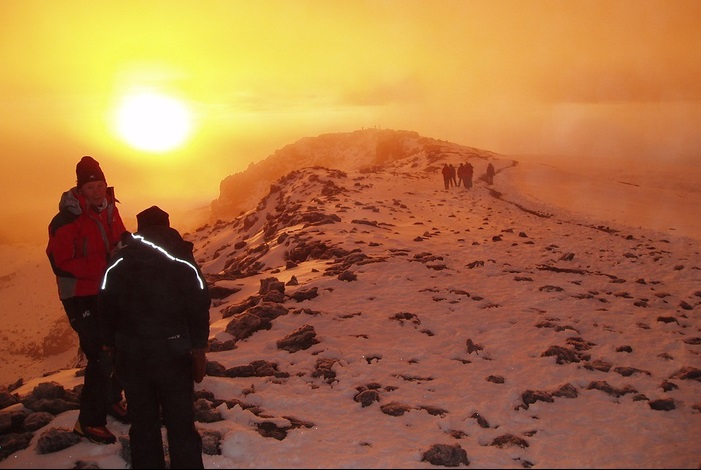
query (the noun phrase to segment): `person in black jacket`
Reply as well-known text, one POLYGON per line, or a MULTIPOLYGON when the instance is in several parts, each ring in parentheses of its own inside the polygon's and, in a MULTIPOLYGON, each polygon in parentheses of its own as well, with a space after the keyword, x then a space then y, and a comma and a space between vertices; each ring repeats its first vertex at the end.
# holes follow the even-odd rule
POLYGON ((168 214, 155 205, 137 214, 137 232, 124 234, 119 251, 111 259, 100 286, 99 301, 103 317, 101 326, 105 348, 114 354, 116 375, 122 383, 129 406, 131 425, 129 433, 133 468, 166 468, 161 433, 161 421, 166 426, 171 468, 203 468, 201 438, 195 426, 194 413, 194 382, 202 382, 205 373, 209 328, 210 297, 207 286, 193 255, 193 244, 182 239, 178 231, 170 227, 168 214))
POLYGON ((485 180, 487 184, 492 185, 495 173, 495 169, 492 163, 490 162, 487 167, 485 175, 485 180))

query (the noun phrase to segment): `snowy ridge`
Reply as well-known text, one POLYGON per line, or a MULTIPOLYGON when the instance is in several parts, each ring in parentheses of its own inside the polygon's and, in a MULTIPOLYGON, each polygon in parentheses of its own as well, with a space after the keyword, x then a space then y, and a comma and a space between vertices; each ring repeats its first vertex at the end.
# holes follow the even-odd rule
POLYGON ((495 153, 421 136, 417 132, 386 129, 369 128, 345 133, 332 133, 303 138, 278 150, 260 162, 250 164, 245 171, 226 177, 220 184, 220 193, 218 199, 212 202, 212 218, 215 222, 220 219, 228 220, 251 208, 267 193, 269 184, 290 172, 301 168, 319 166, 347 171, 360 170, 390 161, 404 158, 413 155, 445 153, 466 154, 485 157, 498 155, 495 153))
MULTIPOLYGON (((208 374, 197 387, 198 430, 206 437, 206 468, 427 468, 453 466, 476 468, 697 467, 701 459, 698 438, 701 432, 701 254, 695 241, 588 219, 520 197, 502 176, 519 168, 517 162, 451 145, 423 147, 412 154, 355 170, 314 166, 292 170, 274 181, 256 206, 227 221, 219 220, 184 236, 195 243, 196 257, 208 280, 213 297, 208 374), (444 188, 439 170, 445 161, 456 165, 469 160, 475 167, 475 188, 444 188), (492 187, 479 179, 490 161, 498 170, 492 187)), ((72 426, 78 411, 70 409, 36 431, 27 447, 0 462, 0 468, 72 468, 78 460, 125 469, 127 426, 110 420, 109 429, 122 436, 121 445, 100 447, 81 442, 43 456, 38 452, 41 433, 72 426)), ((29 382, 12 391, 26 397, 42 380, 73 386, 76 379, 66 372, 29 382)))

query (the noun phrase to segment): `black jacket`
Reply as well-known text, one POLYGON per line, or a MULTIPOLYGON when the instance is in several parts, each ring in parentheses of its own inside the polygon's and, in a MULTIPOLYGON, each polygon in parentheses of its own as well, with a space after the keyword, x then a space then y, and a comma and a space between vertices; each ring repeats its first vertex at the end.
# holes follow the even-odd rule
POLYGON ((175 229, 165 226, 151 226, 135 234, 126 233, 122 241, 123 246, 112 258, 100 286, 99 297, 103 340, 106 345, 120 349, 135 347, 139 349, 159 349, 166 344, 178 344, 180 349, 205 348, 208 342, 210 298, 206 284, 193 256, 191 243, 184 240, 175 229))

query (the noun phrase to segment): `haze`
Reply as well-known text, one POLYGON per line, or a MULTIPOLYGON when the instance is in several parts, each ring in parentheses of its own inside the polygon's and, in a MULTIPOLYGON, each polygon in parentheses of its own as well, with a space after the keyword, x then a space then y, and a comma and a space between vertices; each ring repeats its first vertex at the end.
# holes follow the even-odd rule
POLYGON ((303 137, 373 127, 409 130, 428 136, 511 155, 555 155, 563 162, 588 160, 603 167, 624 163, 641 170, 701 163, 701 1, 403 1, 278 1, 238 2, 132 1, 110 2, 71 1, 51 2, 8 0, 0 3, 3 27, 0 31, 0 179, 2 242, 45 240, 46 226, 56 210, 61 193, 75 184, 75 165, 82 155, 92 155, 100 161, 109 184, 115 186, 128 229, 135 213, 157 203, 174 213, 206 206, 218 196, 219 181, 303 137), (116 104, 129 90, 151 88, 177 97, 189 106, 195 118, 191 137, 181 148, 157 154, 132 149, 114 131, 116 104))

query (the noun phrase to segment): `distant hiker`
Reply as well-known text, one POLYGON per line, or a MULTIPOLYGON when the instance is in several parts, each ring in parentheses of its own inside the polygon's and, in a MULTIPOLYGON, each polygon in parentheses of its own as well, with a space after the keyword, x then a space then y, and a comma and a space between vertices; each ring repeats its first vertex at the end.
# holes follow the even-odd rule
POLYGON ((468 189, 472 187, 473 183, 473 179, 474 169, 472 165, 468 162, 464 165, 463 170, 463 183, 465 188, 468 189))
POLYGON ((450 182, 452 186, 457 186, 456 175, 456 170, 453 164, 449 164, 450 174, 450 182))
POLYGON ((203 381, 206 369, 206 353, 208 344, 210 298, 207 286, 193 255, 193 244, 183 239, 178 231, 170 227, 168 214, 155 205, 137 214, 138 231, 134 234, 124 234, 121 247, 112 258, 101 285, 99 300, 103 315, 102 332, 106 347, 115 350, 117 375, 124 386, 131 419, 130 440, 132 468, 166 469, 160 424, 165 424, 170 458, 170 468, 203 468, 201 436, 195 426, 194 407, 194 383, 203 381))
POLYGON ((460 163, 457 169, 457 186, 460 187, 461 183, 462 181, 463 183, 464 171, 464 167, 463 163, 460 163))
POLYGON ((83 156, 76 166, 77 185, 61 195, 58 214, 53 217, 48 228, 49 237, 46 252, 57 281, 59 296, 71 326, 78 334, 80 347, 87 360, 80 402, 80 412, 73 431, 95 443, 111 444, 116 442, 116 438, 106 427, 108 414, 123 422, 127 422, 127 411, 122 401, 122 389, 112 373, 111 358, 103 352, 100 331, 101 312, 98 307, 98 290, 111 251, 115 249, 122 235, 126 230, 116 205, 113 187, 108 187, 99 163, 90 156, 83 156))
POLYGON ((492 185, 493 183, 493 179, 495 174, 495 170, 493 164, 490 162, 487 167, 485 176, 485 180, 487 184, 492 185))
POLYGON ((451 182, 451 173, 450 168, 447 163, 443 165, 442 172, 445 187, 446 191, 448 189, 451 182))

